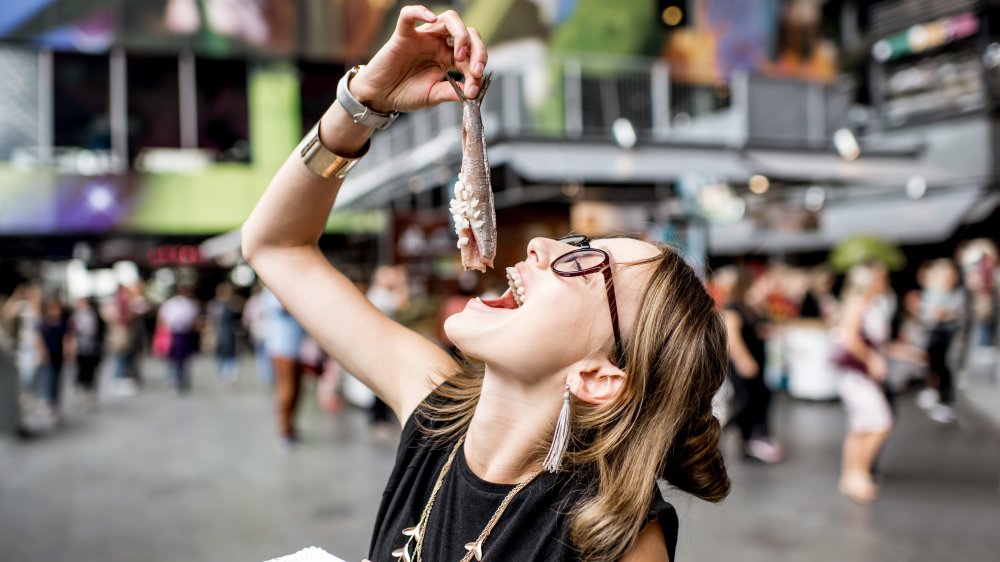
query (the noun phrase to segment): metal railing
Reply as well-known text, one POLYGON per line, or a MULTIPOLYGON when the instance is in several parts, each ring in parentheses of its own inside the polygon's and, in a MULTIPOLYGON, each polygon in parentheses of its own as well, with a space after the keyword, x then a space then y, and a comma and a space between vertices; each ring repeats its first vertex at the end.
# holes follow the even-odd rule
MULTIPOLYGON (((492 140, 521 139, 605 140, 614 138, 615 123, 625 118, 639 141, 673 141, 732 145, 745 137, 745 119, 732 115, 732 108, 740 106, 739 94, 747 89, 731 85, 746 78, 740 74, 725 84, 692 84, 672 81, 667 63, 661 59, 602 57, 589 55, 585 57, 570 57, 498 70, 483 106, 483 117, 487 135, 492 140)), ((402 117, 385 133, 375 136, 369 156, 359 164, 356 176, 402 155, 436 138, 443 132, 451 132, 460 127, 461 107, 457 104, 448 104, 402 117)))

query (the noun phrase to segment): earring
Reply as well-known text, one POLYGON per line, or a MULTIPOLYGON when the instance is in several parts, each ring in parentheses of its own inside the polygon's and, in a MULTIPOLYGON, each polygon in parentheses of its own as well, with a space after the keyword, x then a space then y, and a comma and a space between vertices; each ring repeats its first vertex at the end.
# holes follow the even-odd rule
POLYGON ((555 429, 553 439, 550 448, 543 464, 543 468, 548 471, 554 473, 560 470, 562 462, 562 458, 568 445, 569 435, 570 393, 568 383, 564 390, 562 407, 560 411, 555 429))

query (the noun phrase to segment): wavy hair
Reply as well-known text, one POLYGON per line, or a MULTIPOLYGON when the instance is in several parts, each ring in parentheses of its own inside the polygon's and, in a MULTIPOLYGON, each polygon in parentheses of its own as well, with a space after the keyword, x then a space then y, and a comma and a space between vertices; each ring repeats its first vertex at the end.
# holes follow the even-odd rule
MULTIPOLYGON (((728 357, 725 327, 713 301, 690 266, 673 250, 663 245, 659 256, 617 268, 649 265, 653 272, 639 305, 631 336, 624 341, 625 382, 617 397, 604 405, 590 405, 574 399, 572 411, 572 435, 563 470, 597 475, 571 516, 569 535, 584 561, 618 561, 632 548, 646 521, 658 477, 676 487, 706 501, 719 502, 729 494, 730 480, 718 445, 722 429, 712 410, 712 400, 724 380, 728 357)), ((434 424, 433 429, 426 424, 422 429, 431 437, 449 441, 467 430, 477 404, 482 383, 482 367, 467 365, 455 370, 435 392, 444 400, 435 400, 432 406, 422 406, 421 416, 434 424)), ((537 461, 543 460, 548 443, 539 445, 537 461)))

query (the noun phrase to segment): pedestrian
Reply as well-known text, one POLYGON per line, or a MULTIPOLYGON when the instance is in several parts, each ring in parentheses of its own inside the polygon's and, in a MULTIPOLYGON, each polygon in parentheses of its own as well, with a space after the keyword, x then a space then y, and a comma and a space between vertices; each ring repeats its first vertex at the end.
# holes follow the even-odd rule
POLYGON ((272 291, 265 289, 262 294, 262 305, 265 317, 267 354, 270 358, 275 379, 275 408, 279 435, 277 445, 279 452, 288 453, 301 439, 295 423, 296 412, 301 392, 302 381, 305 368, 301 355, 306 336, 305 331, 295 318, 287 311, 272 291))
POLYGON ((140 339, 141 333, 136 330, 143 324, 141 318, 137 318, 133 305, 133 290, 124 285, 119 285, 112 298, 108 301, 105 314, 109 332, 108 337, 109 349, 114 361, 113 392, 120 396, 131 396, 137 393, 141 378, 137 360, 142 343, 140 339))
POLYGON ((252 346, 258 379, 261 384, 266 387, 271 387, 274 383, 273 369, 266 348, 266 317, 263 300, 263 286, 258 283, 254 287, 244 306, 242 320, 252 346))
POLYGON ((53 425, 60 425, 62 421, 61 403, 62 379, 64 360, 67 350, 67 345, 72 336, 69 325, 69 317, 61 299, 57 296, 49 296, 43 301, 42 314, 37 327, 43 377, 43 381, 46 404, 45 415, 53 425))
POLYGON ((38 388, 38 376, 40 369, 40 347, 38 343, 37 328, 41 313, 43 295, 41 287, 37 283, 29 282, 18 286, 4 304, 2 314, 4 321, 14 326, 16 363, 20 385, 19 402, 23 411, 30 411, 35 405, 37 396, 41 394, 38 388))
MULTIPOLYGON (((366 295, 370 302, 386 316, 398 320, 397 315, 409 302, 409 291, 405 268, 401 266, 384 266, 377 267, 366 295)), ((373 434, 376 438, 383 439, 388 437, 388 428, 390 421, 389 409, 386 403, 376 395, 372 405, 369 409, 370 419, 370 425, 373 434)))
POLYGON ((194 297, 193 287, 188 284, 181 284, 173 295, 160 306, 158 321, 170 334, 168 356, 170 380, 174 392, 180 395, 189 393, 191 386, 188 370, 188 360, 196 352, 198 326, 200 318, 200 306, 194 297))
POLYGON ((335 172, 363 153, 378 114, 357 124, 342 104, 353 106, 344 89, 375 111, 411 111, 458 98, 451 85, 442 81, 441 65, 455 65, 464 75, 464 93, 475 98, 484 82, 485 45, 453 10, 437 16, 418 6, 403 7, 394 34, 365 67, 347 75, 339 96, 320 121, 319 146, 309 140, 284 163, 243 228, 243 252, 268 286, 331 354, 389 405, 404 426, 396 462, 384 493, 368 558, 381 562, 401 559, 448 560, 617 560, 626 562, 673 559, 678 529, 676 510, 660 496, 657 478, 705 500, 719 501, 728 494, 730 483, 718 445, 721 429, 711 403, 724 378, 727 354, 725 325, 695 271, 674 250, 633 239, 535 238, 528 244, 525 259, 507 270, 512 288, 495 300, 476 299, 446 322, 448 336, 474 364, 462 365, 432 341, 396 323, 372 306, 343 273, 338 273, 317 246, 341 183, 335 172), (317 150, 335 153, 320 166, 308 159, 317 150))
POLYGON ((207 313, 215 334, 215 349, 218 362, 218 373, 220 380, 232 385, 239 379, 239 365, 237 355, 237 332, 241 321, 242 305, 241 300, 230 283, 224 282, 217 285, 215 297, 208 304, 207 313))
POLYGON ((959 286, 958 269, 950 259, 943 258, 936 260, 930 264, 926 272, 926 284, 922 294, 921 317, 928 331, 927 354, 930 370, 937 378, 938 402, 929 409, 928 415, 931 419, 940 423, 949 423, 955 421, 954 406, 954 383, 952 370, 949 363, 949 352, 962 325, 965 308, 965 297, 959 286))
POLYGON ((883 265, 873 263, 856 265, 849 272, 841 298, 843 306, 833 357, 834 363, 841 368, 840 397, 846 412, 848 429, 844 440, 840 486, 840 491, 854 501, 865 504, 873 503, 878 498, 878 488, 871 477, 875 461, 892 430, 893 418, 890 405, 883 387, 887 374, 887 366, 880 345, 880 334, 888 334, 890 318, 885 316, 885 295, 888 289, 888 275, 883 265))
POLYGON ((89 298, 81 297, 76 300, 74 310, 70 319, 70 330, 72 338, 72 355, 76 368, 76 387, 87 407, 91 409, 95 408, 97 404, 97 370, 103 355, 105 331, 105 324, 97 310, 95 303, 89 298))
POLYGON ((770 431, 769 416, 772 394, 764 379, 764 368, 766 364, 766 318, 759 298, 755 301, 751 296, 751 286, 754 282, 745 267, 730 266, 716 271, 716 281, 724 296, 725 301, 723 315, 727 329, 729 348, 729 380, 733 388, 732 411, 728 424, 739 428, 742 442, 742 453, 744 457, 770 464, 780 462, 784 456, 784 449, 770 431))

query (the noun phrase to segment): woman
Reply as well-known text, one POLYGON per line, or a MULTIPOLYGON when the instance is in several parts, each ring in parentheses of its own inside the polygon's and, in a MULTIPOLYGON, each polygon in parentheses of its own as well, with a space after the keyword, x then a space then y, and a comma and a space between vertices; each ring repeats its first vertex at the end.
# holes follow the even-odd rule
POLYGON ((62 423, 61 409, 61 400, 62 378, 65 353, 72 336, 69 323, 69 317, 60 298, 56 296, 50 296, 43 301, 42 314, 37 327, 41 362, 44 374, 45 398, 48 406, 47 415, 56 426, 62 423))
MULTIPOLYGON (((710 404, 725 375, 726 332, 712 300, 690 267, 674 252, 632 239, 532 239, 513 285, 524 290, 518 301, 510 290, 492 302, 476 299, 446 322, 448 336, 480 369, 468 369, 435 344, 380 314, 348 278, 330 265, 316 245, 341 182, 314 174, 297 149, 280 170, 243 228, 243 251, 267 285, 343 367, 377 392, 404 424, 397 460, 379 510, 370 551, 371 560, 568 560, 662 561, 671 559, 677 531, 676 513, 657 492, 657 477, 706 500, 719 501, 729 493, 729 482, 718 444, 720 429, 710 404)), ((450 10, 438 16, 419 6, 403 7, 393 37, 348 84, 351 94, 374 111, 412 111, 458 98, 449 83, 442 80, 441 66, 455 66, 465 75, 464 95, 477 95, 488 55, 479 35, 450 10)), ((360 156, 373 130, 354 121, 337 100, 320 120, 319 136, 325 149, 343 158, 360 156)))
POLYGON ((883 387, 887 372, 886 362, 878 346, 882 343, 881 334, 888 332, 889 317, 883 313, 882 306, 888 287, 888 275, 882 264, 861 264, 850 269, 843 291, 843 309, 833 361, 843 370, 839 395, 847 413, 848 430, 844 442, 840 491, 852 500, 865 504, 874 502, 878 495, 878 488, 872 480, 872 469, 879 452, 889 436, 892 428, 892 412, 883 387))
POLYGON ((76 385, 89 409, 94 409, 97 404, 96 386, 97 382, 97 370, 102 358, 105 332, 105 326, 97 311, 97 307, 91 299, 81 297, 76 300, 74 310, 70 319, 70 327, 73 345, 71 354, 75 361, 76 367, 76 385))
POLYGON ((186 394, 190 391, 191 385, 188 374, 188 360, 197 350, 197 339, 201 310, 200 305, 194 297, 194 288, 187 284, 180 284, 173 295, 160 306, 157 323, 170 333, 170 342, 168 350, 169 370, 172 389, 176 395, 186 394))
POLYGON ((926 271, 926 285, 922 294, 921 317, 928 331, 927 354, 930 370, 938 379, 938 403, 932 406, 929 413, 931 419, 940 423, 950 423, 956 420, 953 408, 954 396, 952 371, 949 364, 949 352, 961 327, 966 306, 964 294, 959 287, 959 274, 954 262, 946 258, 933 261, 926 271))
POLYGON ((727 330, 729 346, 729 380, 733 387, 732 413, 729 423, 739 427, 742 440, 744 457, 770 464, 780 462, 784 456, 784 449, 770 433, 769 414, 772 394, 764 380, 764 368, 766 363, 765 320, 751 297, 751 281, 749 272, 743 267, 725 267, 716 272, 717 284, 724 294, 725 300, 723 315, 727 330))
POLYGON ((213 327, 216 341, 215 346, 216 355, 219 362, 218 377, 223 381, 231 384, 236 382, 239 377, 239 364, 237 356, 237 328, 240 324, 242 304, 240 297, 236 294, 232 285, 227 282, 223 282, 216 286, 216 297, 209 303, 207 312, 213 327))

